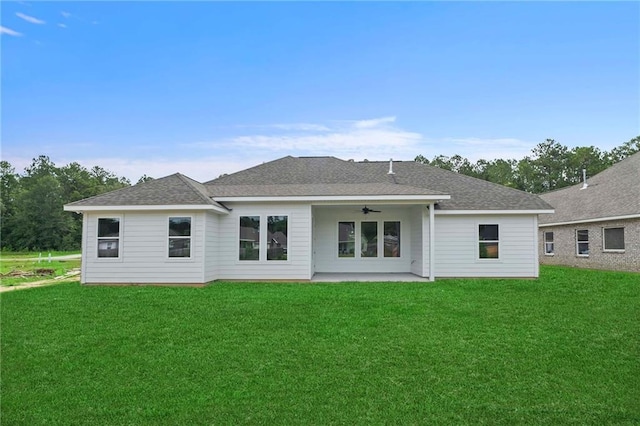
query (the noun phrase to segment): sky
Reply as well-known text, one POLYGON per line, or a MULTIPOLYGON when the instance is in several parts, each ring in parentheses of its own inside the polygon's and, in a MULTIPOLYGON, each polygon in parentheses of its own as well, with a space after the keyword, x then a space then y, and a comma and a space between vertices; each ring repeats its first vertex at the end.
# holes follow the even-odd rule
POLYGON ((458 154, 470 159, 522 158, 547 137, 569 147, 593 145, 606 151, 640 135, 640 2, 116 2, 1 2, 0 6, 1 76, 1 157, 21 172, 35 156, 46 155, 59 166, 74 162, 90 167, 97 165, 134 181, 144 174, 158 178, 178 171, 201 182, 284 156, 335 156, 343 159, 400 160, 458 154))

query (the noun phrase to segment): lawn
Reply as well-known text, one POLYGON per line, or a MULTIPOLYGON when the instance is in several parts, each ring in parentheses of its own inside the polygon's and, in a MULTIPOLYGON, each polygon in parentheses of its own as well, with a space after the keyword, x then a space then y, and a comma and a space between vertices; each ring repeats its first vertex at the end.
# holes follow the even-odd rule
POLYGON ((12 286, 61 276, 73 270, 80 268, 80 259, 53 260, 49 261, 48 257, 49 253, 53 256, 62 256, 80 254, 80 251, 63 252, 3 252, 0 253, 0 285, 7 286, 12 286))
POLYGON ((217 283, 204 288, 82 286, 72 283, 2 294, 1 418, 3 424, 386 424, 634 424, 640 424, 640 275, 544 266, 540 280, 443 280, 432 283, 345 283, 337 284, 217 283))

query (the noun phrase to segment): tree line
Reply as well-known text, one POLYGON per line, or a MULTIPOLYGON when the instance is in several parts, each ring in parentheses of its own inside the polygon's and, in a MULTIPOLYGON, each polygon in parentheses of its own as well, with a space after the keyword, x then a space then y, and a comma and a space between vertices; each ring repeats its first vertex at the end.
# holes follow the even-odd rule
MULTIPOLYGON (((0 160, 0 247, 4 250, 73 250, 81 248, 82 216, 73 212, 63 212, 63 205, 75 201, 131 185, 130 181, 98 166, 88 169, 75 162, 61 167, 56 166, 48 157, 43 155, 33 160, 23 173, 17 173, 9 162, 0 160)), ((479 160, 473 163, 461 155, 449 157, 439 155, 430 160, 421 155, 416 156, 416 161, 533 193, 541 193, 581 182, 582 169, 587 169, 587 176, 593 176, 611 165, 640 150, 640 135, 609 151, 603 151, 593 146, 570 149, 551 139, 537 145, 530 155, 520 160, 509 159, 479 160)), ((153 179, 144 174, 137 183, 153 179)))
POLYGON ((453 171, 528 192, 537 194, 559 189, 576 184, 582 181, 582 170, 585 169, 587 176, 593 176, 630 155, 640 151, 640 135, 608 151, 604 151, 594 146, 569 148, 552 139, 548 139, 533 148, 530 155, 519 160, 509 159, 479 160, 473 163, 463 156, 457 155, 449 157, 440 155, 435 157, 430 161, 422 155, 416 156, 415 161, 453 171))
MULTIPOLYGON (((76 162, 60 167, 56 166, 46 155, 36 157, 23 173, 18 174, 8 161, 0 161, 0 247, 4 250, 75 250, 81 247, 82 215, 63 211, 63 205, 75 201, 131 185, 130 181, 98 166, 88 169, 76 162)), ((151 179, 144 174, 137 183, 151 179)))

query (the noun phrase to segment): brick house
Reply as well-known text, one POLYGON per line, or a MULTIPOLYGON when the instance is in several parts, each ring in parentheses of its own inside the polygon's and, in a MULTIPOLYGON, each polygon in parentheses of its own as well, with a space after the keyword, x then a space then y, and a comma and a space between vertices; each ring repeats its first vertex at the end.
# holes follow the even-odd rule
POLYGON ((640 272, 640 153, 636 153, 580 184, 541 195, 540 197, 555 208, 555 214, 541 215, 539 219, 539 256, 541 263, 566 265, 586 268, 605 269, 640 272))

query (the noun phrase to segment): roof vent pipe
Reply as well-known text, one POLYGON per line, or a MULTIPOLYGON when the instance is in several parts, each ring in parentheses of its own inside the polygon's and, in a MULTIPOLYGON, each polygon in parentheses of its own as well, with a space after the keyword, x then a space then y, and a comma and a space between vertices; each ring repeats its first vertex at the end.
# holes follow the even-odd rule
POLYGON ((582 169, 583 177, 583 185, 581 189, 582 190, 587 188, 588 187, 586 175, 586 169, 582 169))
POLYGON ((389 169, 388 174, 392 175, 396 173, 393 172, 393 161, 391 158, 389 164, 389 169))

